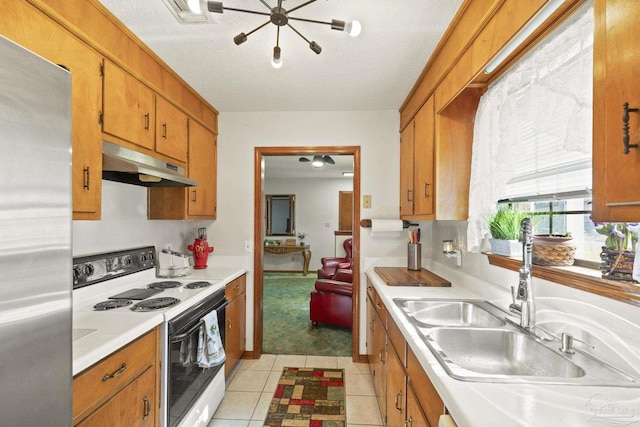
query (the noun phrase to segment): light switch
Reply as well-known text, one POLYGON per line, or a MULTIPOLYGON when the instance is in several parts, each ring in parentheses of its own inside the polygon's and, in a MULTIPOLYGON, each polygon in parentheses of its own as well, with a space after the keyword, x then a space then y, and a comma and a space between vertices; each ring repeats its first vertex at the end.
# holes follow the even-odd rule
POLYGON ((371 195, 364 195, 363 198, 363 208, 371 208, 371 195))

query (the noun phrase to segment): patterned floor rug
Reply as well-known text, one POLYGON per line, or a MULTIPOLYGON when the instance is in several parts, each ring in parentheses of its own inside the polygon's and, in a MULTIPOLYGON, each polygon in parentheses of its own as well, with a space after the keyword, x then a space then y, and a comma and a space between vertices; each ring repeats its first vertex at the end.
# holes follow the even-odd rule
POLYGON ((265 427, 285 426, 290 427, 346 427, 345 386, 344 369, 295 368, 287 367, 283 371, 264 423, 265 427))

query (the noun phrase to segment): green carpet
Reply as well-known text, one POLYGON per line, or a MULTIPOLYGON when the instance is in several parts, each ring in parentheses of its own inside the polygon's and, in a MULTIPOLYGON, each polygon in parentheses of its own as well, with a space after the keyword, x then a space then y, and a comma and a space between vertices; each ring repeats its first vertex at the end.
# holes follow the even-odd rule
POLYGON ((264 280, 263 307, 264 311, 263 324, 263 353, 275 354, 333 356, 351 356, 352 338, 351 329, 338 327, 321 323, 317 329, 313 329, 309 317, 309 309, 310 293, 314 288, 316 278, 314 274, 304 276, 300 273, 264 273, 264 280))

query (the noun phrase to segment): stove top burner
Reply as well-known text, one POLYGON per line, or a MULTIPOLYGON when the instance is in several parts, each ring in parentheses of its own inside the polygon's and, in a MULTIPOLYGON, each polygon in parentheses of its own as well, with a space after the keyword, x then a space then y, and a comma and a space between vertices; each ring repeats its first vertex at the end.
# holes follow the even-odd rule
POLYGON ((197 289, 204 288, 208 287, 212 285, 210 282, 204 281, 198 281, 194 282, 191 282, 183 286, 187 289, 197 289))
POLYGON ((181 283, 177 281, 164 281, 160 282, 150 283, 147 287, 153 289, 167 289, 176 288, 181 286, 181 283))
POLYGON ((127 306, 134 302, 130 299, 115 299, 107 301, 101 302, 93 306, 94 310, 108 310, 122 307, 127 306))
POLYGON ((180 303, 180 299, 175 298, 171 297, 162 297, 160 298, 156 298, 145 300, 135 304, 131 308, 132 311, 137 311, 142 312, 158 310, 170 307, 180 303))

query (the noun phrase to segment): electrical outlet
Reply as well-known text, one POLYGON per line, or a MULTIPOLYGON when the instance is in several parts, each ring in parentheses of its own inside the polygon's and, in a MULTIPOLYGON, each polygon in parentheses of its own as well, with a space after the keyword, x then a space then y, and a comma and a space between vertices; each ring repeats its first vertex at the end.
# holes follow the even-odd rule
POLYGON ((245 253, 249 253, 252 252, 252 242, 249 240, 245 240, 244 243, 244 249, 245 253))
POLYGON ((371 196, 372 195, 364 195, 363 198, 363 208, 371 208, 372 201, 371 196))

